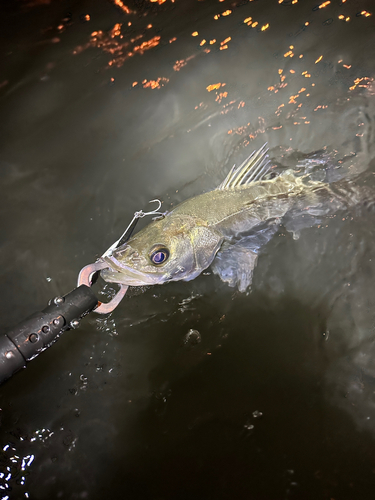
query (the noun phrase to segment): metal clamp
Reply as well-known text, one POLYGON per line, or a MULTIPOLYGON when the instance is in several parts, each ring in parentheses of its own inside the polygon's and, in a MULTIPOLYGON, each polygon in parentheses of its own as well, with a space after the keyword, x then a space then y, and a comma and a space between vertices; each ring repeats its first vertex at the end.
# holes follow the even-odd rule
MULTIPOLYGON (((103 261, 99 260, 96 263, 90 264, 84 267, 80 272, 78 278, 78 282, 77 286, 84 285, 91 287, 96 273, 97 273, 101 270, 109 267, 107 263, 103 261)), ((114 297, 108 303, 104 303, 99 301, 99 305, 94 309, 95 312, 101 314, 106 314, 112 312, 116 308, 123 298, 127 292, 128 286, 121 284, 120 289, 114 297)))

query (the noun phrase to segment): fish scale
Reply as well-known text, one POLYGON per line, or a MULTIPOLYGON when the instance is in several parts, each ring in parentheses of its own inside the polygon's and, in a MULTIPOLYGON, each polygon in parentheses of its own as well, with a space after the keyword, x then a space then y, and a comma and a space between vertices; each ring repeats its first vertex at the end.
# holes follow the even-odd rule
POLYGON ((267 144, 254 152, 238 167, 233 167, 221 184, 214 190, 191 198, 181 203, 162 218, 154 221, 137 233, 125 244, 103 258, 109 267, 100 272, 106 281, 135 286, 161 284, 169 281, 192 280, 211 264, 214 272, 231 286, 237 286, 240 291, 245 291, 251 283, 252 275, 260 250, 272 237, 280 223, 284 223, 287 230, 297 234, 301 228, 310 226, 319 221, 321 217, 356 203, 365 196, 364 189, 354 185, 352 181, 340 181, 330 184, 312 179, 309 174, 296 176, 292 170, 286 169, 278 176, 270 180, 264 178, 271 169, 267 144), (153 255, 157 255, 157 261, 153 261, 153 255))

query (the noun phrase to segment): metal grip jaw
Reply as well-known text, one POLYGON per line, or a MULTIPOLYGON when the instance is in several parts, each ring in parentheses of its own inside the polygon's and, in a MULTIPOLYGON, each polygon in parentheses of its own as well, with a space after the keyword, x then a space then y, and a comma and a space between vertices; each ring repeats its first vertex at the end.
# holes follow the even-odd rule
POLYGON ((4 337, 0 338, 0 384, 9 378, 17 371, 26 366, 26 362, 31 360, 57 340, 64 331, 69 329, 78 327, 80 319, 94 309, 98 305, 98 300, 89 287, 82 285, 63 297, 57 297, 51 301, 47 308, 40 312, 35 313, 28 318, 11 329, 4 337))
POLYGON ((132 220, 123 234, 102 256, 97 262, 84 267, 79 275, 77 288, 63 297, 56 297, 43 311, 35 313, 16 326, 0 339, 0 384, 9 378, 20 369, 26 366, 26 362, 31 360, 57 340, 63 331, 72 328, 77 328, 81 318, 93 310, 100 314, 108 314, 116 308, 126 293, 128 286, 124 284, 120 284, 120 289, 115 296, 107 303, 99 302, 91 289, 94 277, 100 270, 108 267, 108 263, 103 260, 104 257, 111 255, 113 251, 128 241, 139 218, 149 215, 154 215, 158 217, 165 217, 163 213, 159 212, 161 205, 160 200, 151 200, 158 203, 158 208, 149 212, 140 211, 135 213, 132 220))

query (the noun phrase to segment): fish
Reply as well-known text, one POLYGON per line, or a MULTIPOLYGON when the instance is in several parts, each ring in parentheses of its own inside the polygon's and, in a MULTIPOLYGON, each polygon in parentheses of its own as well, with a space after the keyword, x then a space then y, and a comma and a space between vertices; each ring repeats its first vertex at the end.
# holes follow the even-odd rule
POLYGON ((210 266, 213 272, 229 285, 244 293, 251 284, 253 273, 260 251, 279 229, 281 224, 297 238, 301 229, 319 223, 322 217, 359 201, 363 193, 348 182, 329 183, 315 178, 309 172, 298 175, 295 170, 287 169, 273 177, 266 144, 258 150, 253 152, 239 167, 234 166, 216 189, 191 197, 149 224, 123 244, 102 258, 108 266, 100 272, 106 282, 135 286, 155 285, 178 280, 190 281, 194 279, 210 266))

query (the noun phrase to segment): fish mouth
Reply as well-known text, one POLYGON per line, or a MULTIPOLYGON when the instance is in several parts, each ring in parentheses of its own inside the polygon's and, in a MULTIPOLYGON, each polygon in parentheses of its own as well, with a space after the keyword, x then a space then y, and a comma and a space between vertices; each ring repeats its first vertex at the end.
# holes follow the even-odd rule
POLYGON ((113 255, 104 257, 103 259, 109 266, 100 272, 101 277, 106 281, 112 283, 124 284, 130 286, 141 286, 158 284, 158 283, 166 281, 162 275, 153 275, 148 273, 144 273, 133 268, 127 266, 120 262, 113 255))

